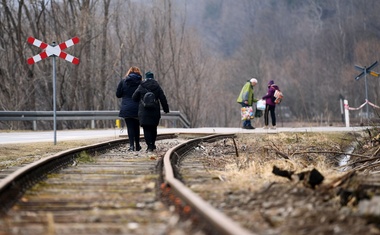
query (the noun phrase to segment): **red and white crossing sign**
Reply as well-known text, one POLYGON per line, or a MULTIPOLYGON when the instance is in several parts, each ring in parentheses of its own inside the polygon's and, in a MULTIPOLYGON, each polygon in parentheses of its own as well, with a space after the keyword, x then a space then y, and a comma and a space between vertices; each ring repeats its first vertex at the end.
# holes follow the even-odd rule
POLYGON ((63 51, 65 49, 78 43, 79 43, 79 38, 75 37, 66 41, 66 42, 62 43, 57 46, 52 46, 46 43, 32 37, 29 37, 27 41, 29 43, 42 49, 44 49, 44 51, 39 54, 27 59, 27 63, 29 64, 33 64, 46 58, 53 55, 57 56, 70 62, 74 64, 79 64, 79 59, 63 51))

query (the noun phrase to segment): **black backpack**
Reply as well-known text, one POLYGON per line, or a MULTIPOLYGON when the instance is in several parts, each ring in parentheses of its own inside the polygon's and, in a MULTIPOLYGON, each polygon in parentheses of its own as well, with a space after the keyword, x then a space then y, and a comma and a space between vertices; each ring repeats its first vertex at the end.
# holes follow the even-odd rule
POLYGON ((154 93, 150 91, 145 88, 147 91, 143 97, 141 101, 142 101, 143 106, 146 108, 150 108, 155 107, 155 106, 157 102, 156 98, 154 93))

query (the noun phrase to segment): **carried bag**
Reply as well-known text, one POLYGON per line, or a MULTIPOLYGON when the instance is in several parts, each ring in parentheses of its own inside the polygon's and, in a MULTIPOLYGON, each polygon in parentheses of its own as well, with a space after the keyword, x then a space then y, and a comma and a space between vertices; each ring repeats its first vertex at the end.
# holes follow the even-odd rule
POLYGON ((252 106, 246 106, 248 107, 243 107, 241 108, 241 112, 242 120, 249 120, 254 119, 254 114, 252 106))
POLYGON ((147 91, 143 97, 141 101, 142 101, 143 106, 146 108, 150 108, 155 107, 155 106, 157 102, 156 98, 154 93, 146 89, 147 91))
POLYGON ((257 103, 257 109, 260 110, 265 110, 266 105, 266 101, 262 99, 260 100, 258 100, 257 103))
POLYGON ((281 102, 283 98, 283 94, 280 90, 276 90, 274 94, 275 99, 274 102, 276 104, 282 103, 281 102))
POLYGON ((254 117, 255 116, 257 118, 261 117, 263 115, 263 111, 261 110, 256 109, 254 117))

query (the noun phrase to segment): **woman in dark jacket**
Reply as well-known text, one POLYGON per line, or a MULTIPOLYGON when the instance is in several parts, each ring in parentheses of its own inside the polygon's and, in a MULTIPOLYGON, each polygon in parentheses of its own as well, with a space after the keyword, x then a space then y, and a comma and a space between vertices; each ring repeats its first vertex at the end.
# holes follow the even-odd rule
POLYGON ((269 121, 269 112, 271 116, 272 125, 271 129, 276 129, 276 122, 275 107, 276 105, 274 101, 275 99, 274 95, 275 91, 279 89, 279 87, 275 84, 273 80, 270 80, 268 84, 268 91, 266 95, 262 97, 266 102, 266 107, 264 112, 264 116, 265 124, 264 129, 268 129, 269 121))
POLYGON ((157 136, 157 128, 161 117, 160 108, 160 103, 165 113, 169 113, 169 108, 166 97, 162 89, 156 80, 154 80, 154 74, 150 72, 145 73, 146 80, 141 83, 134 93, 132 97, 134 101, 140 102, 139 106, 138 113, 139 120, 144 132, 144 136, 147 147, 147 152, 151 152, 156 148, 155 143, 157 136), (146 108, 141 101, 145 94, 149 91, 153 92, 156 98, 156 101, 154 107, 146 108))
POLYGON ((128 135, 130 146, 127 151, 134 151, 134 150, 138 151, 141 149, 140 142, 140 125, 138 117, 138 107, 139 103, 133 100, 132 96, 135 91, 142 82, 142 77, 140 69, 137 67, 131 67, 126 74, 125 78, 120 81, 117 88, 116 95, 117 98, 122 98, 121 106, 120 108, 119 117, 124 118, 127 126, 128 135))

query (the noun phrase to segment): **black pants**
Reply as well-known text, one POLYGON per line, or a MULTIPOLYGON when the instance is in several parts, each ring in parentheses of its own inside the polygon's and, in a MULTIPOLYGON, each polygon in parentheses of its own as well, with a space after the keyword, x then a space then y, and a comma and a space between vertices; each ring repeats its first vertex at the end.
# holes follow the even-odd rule
POLYGON ((267 104, 265 110, 264 115, 265 125, 268 126, 269 122, 269 111, 271 115, 272 126, 276 126, 276 119, 275 110, 275 106, 272 106, 267 104))
POLYGON ((130 146, 136 146, 134 147, 140 146, 140 127, 139 120, 136 118, 125 118, 125 123, 126 121, 128 135, 130 146), (135 143, 136 145, 133 144, 135 143))
POLYGON ((144 135, 145 141, 148 147, 148 149, 152 149, 150 150, 156 149, 155 143, 157 136, 157 126, 155 125, 143 125, 144 135))

